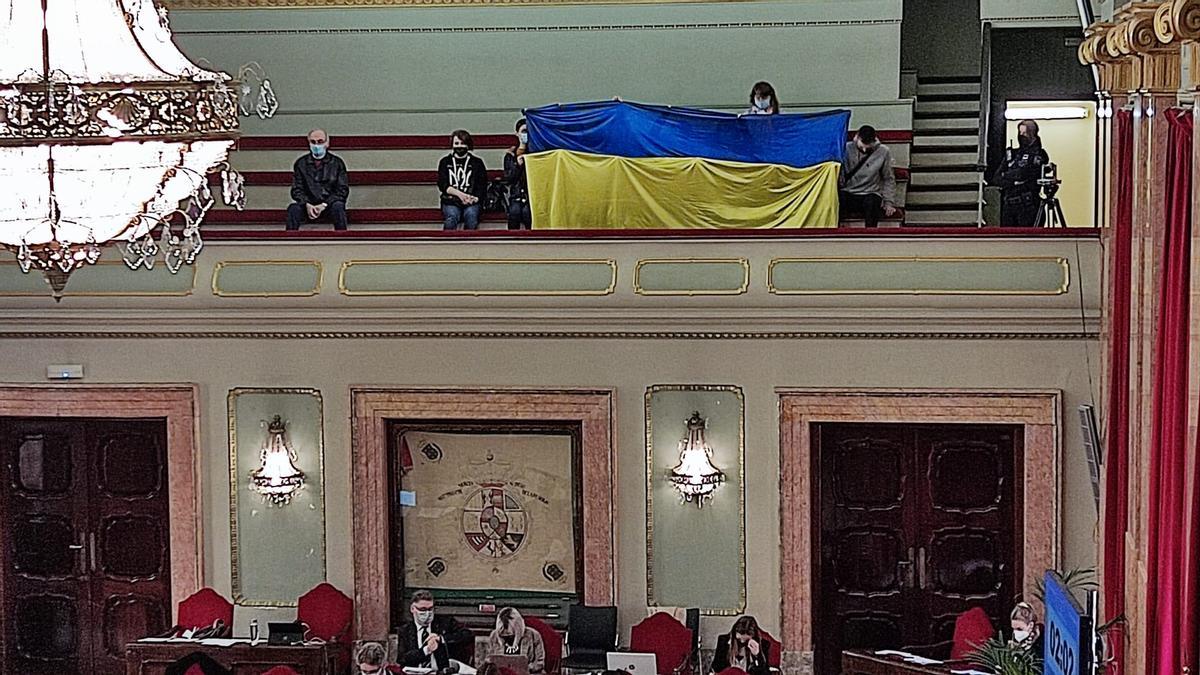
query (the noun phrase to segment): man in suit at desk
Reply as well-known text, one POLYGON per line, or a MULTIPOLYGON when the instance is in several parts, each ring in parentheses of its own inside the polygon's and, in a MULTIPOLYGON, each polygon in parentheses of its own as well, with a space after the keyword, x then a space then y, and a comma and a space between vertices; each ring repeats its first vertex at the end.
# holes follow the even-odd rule
POLYGON ((410 609, 414 622, 405 624, 400 630, 401 663, 406 667, 427 667, 439 673, 450 666, 450 649, 475 638, 470 630, 462 626, 452 617, 435 615, 435 602, 432 594, 426 590, 418 590, 413 594, 410 609))

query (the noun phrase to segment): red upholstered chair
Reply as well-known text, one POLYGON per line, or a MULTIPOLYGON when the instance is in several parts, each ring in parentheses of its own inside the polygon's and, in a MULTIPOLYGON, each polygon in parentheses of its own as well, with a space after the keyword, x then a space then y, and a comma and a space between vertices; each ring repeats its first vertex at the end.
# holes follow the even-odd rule
POLYGON ((664 612, 657 612, 631 628, 630 650, 634 652, 655 654, 659 675, 672 675, 691 672, 690 660, 692 641, 692 631, 686 627, 672 616, 664 612))
POLYGON ((234 607, 231 602, 209 587, 204 587, 179 603, 177 625, 181 631, 209 627, 219 620, 223 622, 227 634, 232 630, 234 607))
POLYGON ((331 645, 340 669, 348 669, 351 656, 353 613, 353 601, 347 596, 329 583, 322 582, 298 599, 297 612, 297 620, 306 625, 305 639, 319 639, 331 645))
POLYGON ((781 668, 782 647, 781 643, 770 634, 764 630, 760 630, 760 634, 763 643, 769 645, 768 652, 768 667, 773 671, 777 671, 781 668))
POLYGON ((279 665, 273 667, 268 670, 263 672, 261 675, 300 675, 300 673, 292 668, 284 665, 279 665))
POLYGON ((545 655, 545 662, 544 671, 549 675, 556 675, 560 670, 563 648, 563 637, 551 626, 536 616, 524 616, 526 626, 537 631, 543 640, 545 655))
POLYGON ((981 607, 974 607, 959 616, 956 621, 950 660, 959 660, 964 659, 991 638, 995 636, 995 630, 986 612, 981 607))
POLYGON ((724 669, 715 675, 748 675, 745 671, 739 668, 733 667, 729 667, 724 669))

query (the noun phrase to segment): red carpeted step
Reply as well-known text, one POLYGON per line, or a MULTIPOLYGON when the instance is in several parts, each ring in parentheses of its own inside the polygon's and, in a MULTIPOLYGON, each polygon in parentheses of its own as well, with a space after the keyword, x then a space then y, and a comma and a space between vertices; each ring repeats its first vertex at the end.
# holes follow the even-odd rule
MULTIPOLYGON (((437 181, 437 171, 404 170, 402 171, 349 171, 349 180, 351 187, 360 186, 399 185, 434 185, 437 181)), ((258 186, 290 186, 292 182, 292 171, 247 171, 242 173, 247 185, 258 186)), ((503 177, 503 170, 488 171, 489 180, 503 177)), ((210 184, 217 185, 220 181, 219 174, 211 174, 209 180, 210 184)))
MULTIPOLYGON (((352 207, 348 209, 350 224, 426 223, 439 224, 443 221, 440 208, 380 208, 358 209, 352 207)), ((248 209, 240 212, 232 209, 210 210, 204 221, 210 224, 235 224, 239 225, 256 224, 284 224, 286 220, 286 212, 284 208, 278 209, 248 209)), ((507 220, 504 213, 483 213, 483 221, 507 220)))

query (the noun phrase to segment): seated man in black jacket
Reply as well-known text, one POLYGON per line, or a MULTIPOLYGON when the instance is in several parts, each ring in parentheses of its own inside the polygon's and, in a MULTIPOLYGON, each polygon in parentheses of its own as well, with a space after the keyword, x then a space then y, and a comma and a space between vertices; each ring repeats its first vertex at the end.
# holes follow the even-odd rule
POLYGON ((439 673, 450 666, 451 650, 475 638, 470 630, 460 625, 452 616, 434 616, 435 603, 432 594, 426 590, 418 590, 413 594, 410 609, 414 622, 402 625, 399 633, 401 662, 404 667, 428 667, 439 673))
POLYGON ((293 203, 289 205, 287 212, 287 230, 298 230, 303 223, 323 219, 331 220, 336 230, 347 230, 346 202, 349 194, 348 175, 345 163, 341 158, 328 152, 329 138, 324 130, 314 129, 308 135, 310 152, 296 160, 293 167, 293 178, 291 192, 293 203))

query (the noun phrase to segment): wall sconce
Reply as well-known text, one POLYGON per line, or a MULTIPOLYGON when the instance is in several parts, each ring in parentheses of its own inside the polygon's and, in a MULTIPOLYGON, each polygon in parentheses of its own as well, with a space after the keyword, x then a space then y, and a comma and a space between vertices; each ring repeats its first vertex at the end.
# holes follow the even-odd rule
POLYGON ((670 471, 668 478, 681 494, 681 503, 694 501, 698 507, 702 508, 706 499, 710 500, 717 487, 725 481, 725 475, 711 463, 712 449, 707 442, 705 436, 706 421, 696 410, 686 422, 687 431, 679 446, 680 456, 679 463, 670 471))
POLYGON ((250 489, 262 495, 263 501, 273 505, 285 505, 290 502, 295 492, 304 486, 304 474, 294 465, 297 455, 285 438, 286 429, 280 415, 275 415, 273 419, 267 426, 267 436, 260 453, 260 465, 250 476, 250 489))

